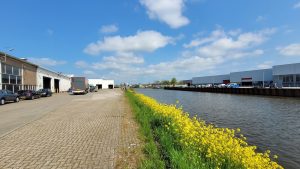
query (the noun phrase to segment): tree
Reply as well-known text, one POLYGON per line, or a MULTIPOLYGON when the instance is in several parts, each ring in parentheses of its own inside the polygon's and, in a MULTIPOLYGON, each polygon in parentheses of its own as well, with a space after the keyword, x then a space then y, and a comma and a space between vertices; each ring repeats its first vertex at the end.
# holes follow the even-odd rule
POLYGON ((164 85, 169 85, 171 83, 167 80, 163 80, 161 84, 164 85))
POLYGON ((173 86, 174 87, 176 85, 177 81, 175 77, 171 79, 171 83, 173 86))

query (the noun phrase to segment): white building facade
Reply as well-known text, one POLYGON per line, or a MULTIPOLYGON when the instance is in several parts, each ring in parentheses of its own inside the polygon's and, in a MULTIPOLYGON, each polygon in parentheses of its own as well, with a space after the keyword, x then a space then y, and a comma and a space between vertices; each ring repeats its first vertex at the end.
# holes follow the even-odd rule
POLYGON ((69 91, 68 90, 71 88, 71 77, 52 71, 46 69, 41 67, 38 67, 37 70, 37 90, 45 88, 47 89, 51 89, 52 92, 56 92, 56 93, 69 91))
POLYGON ((114 80, 97 79, 96 79, 88 79, 89 86, 90 85, 97 87, 97 89, 113 89, 114 87, 114 80))
POLYGON ((296 63, 292 64, 280 65, 273 66, 273 78, 274 84, 275 82, 278 87, 300 87, 300 63, 296 63))
POLYGON ((225 84, 229 83, 230 77, 230 75, 228 74, 226 75, 220 75, 212 76, 196 77, 192 78, 192 84, 194 85, 211 84, 225 84))
POLYGON ((238 72, 234 72, 230 73, 230 82, 233 83, 237 83, 243 86, 262 86, 266 84, 270 84, 272 82, 273 78, 272 73, 272 69, 261 69, 257 70, 254 70, 238 72))

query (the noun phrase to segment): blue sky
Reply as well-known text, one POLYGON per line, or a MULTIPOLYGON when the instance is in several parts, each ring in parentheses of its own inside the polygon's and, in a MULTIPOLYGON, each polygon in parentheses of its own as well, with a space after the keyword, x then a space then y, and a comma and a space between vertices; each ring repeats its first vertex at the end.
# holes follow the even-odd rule
POLYGON ((24 57, 34 62, 56 71, 68 74, 82 75, 92 78, 114 79, 117 83, 126 82, 136 83, 152 82, 156 80, 170 79, 175 76, 179 79, 190 79, 195 76, 201 76, 228 73, 234 71, 267 68, 273 65, 300 62, 300 0, 250 0, 246 1, 236 0, 221 1, 217 0, 93 0, 86 1, 56 0, 41 1, 37 0, 13 0, 7 1, 1 0, 0 51, 6 51, 11 48, 16 49, 8 53, 18 57, 24 57))

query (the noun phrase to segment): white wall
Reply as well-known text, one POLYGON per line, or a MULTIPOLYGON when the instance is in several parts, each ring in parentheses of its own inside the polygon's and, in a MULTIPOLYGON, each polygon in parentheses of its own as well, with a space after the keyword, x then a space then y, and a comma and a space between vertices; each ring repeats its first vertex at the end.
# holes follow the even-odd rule
POLYGON ((197 77, 193 77, 192 80, 192 84, 222 84, 224 80, 229 80, 230 78, 229 74, 227 75, 221 75, 211 76, 197 77))
POLYGON ((273 75, 287 75, 296 74, 300 74, 300 63, 293 63, 295 64, 291 64, 279 65, 273 66, 273 75))
POLYGON ((49 70, 39 67, 38 66, 37 73, 37 90, 45 88, 43 86, 43 76, 51 78, 51 88, 52 92, 55 92, 54 83, 54 79, 58 79, 59 81, 59 88, 60 92, 68 91, 69 88, 71 88, 71 78, 66 76, 49 70))
POLYGON ((272 74, 272 69, 262 69, 258 70, 253 70, 249 71, 235 72, 230 73, 230 82, 237 83, 238 83, 242 82, 242 78, 253 78, 249 81, 255 82, 262 81, 272 81, 273 77, 272 74))
POLYGON ((110 80, 98 79, 88 79, 89 86, 90 85, 96 86, 98 85, 102 85, 102 89, 108 89, 109 84, 110 85, 113 85, 114 87, 114 80, 110 80))

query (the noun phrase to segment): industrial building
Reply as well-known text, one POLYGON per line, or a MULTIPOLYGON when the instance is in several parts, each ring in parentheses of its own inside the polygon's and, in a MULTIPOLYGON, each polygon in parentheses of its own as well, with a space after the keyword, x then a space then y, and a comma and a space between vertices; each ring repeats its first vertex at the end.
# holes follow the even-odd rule
POLYGON ((114 80, 97 79, 88 79, 89 86, 90 85, 98 87, 96 88, 99 89, 113 89, 114 87, 114 80))
POLYGON ((6 54, 2 52, 0 52, 0 60, 1 64, 0 65, 1 69, 0 70, 0 89, 6 89, 15 92, 22 89, 30 89, 35 90, 36 88, 36 77, 37 65, 30 63, 25 60, 14 57, 6 54))
POLYGON ((293 63, 295 64, 291 64, 279 65, 273 66, 273 80, 276 85, 280 87, 300 87, 300 63, 293 63))
POLYGON ((272 73, 272 69, 261 69, 259 70, 255 70, 238 72, 234 72, 230 73, 230 82, 239 84, 242 86, 260 86, 269 85, 273 79, 272 73))
POLYGON ((236 72, 232 72, 228 75, 205 76, 203 77, 192 77, 192 84, 195 85, 217 84, 236 83, 242 86, 261 86, 259 87, 274 85, 278 87, 300 87, 300 63, 295 63, 291 64, 279 65, 274 66, 270 69, 264 69, 245 71, 236 72))
POLYGON ((207 84, 226 84, 230 82, 230 75, 228 74, 226 75, 220 75, 212 76, 196 77, 192 78, 192 84, 198 85, 207 84))
POLYGON ((41 67, 35 64, 29 62, 25 59, 21 59, 7 54, 0 51, 0 89, 6 89, 14 92, 15 94, 19 90, 36 90, 44 88, 52 89, 52 92, 56 92, 67 91, 71 86, 71 79, 68 77, 59 73, 54 72, 41 67))
POLYGON ((37 90, 39 89, 48 88, 46 89, 51 89, 51 91, 58 93, 62 91, 68 91, 71 87, 71 77, 64 75, 60 73, 55 72, 41 67, 38 67, 37 70, 37 90))

